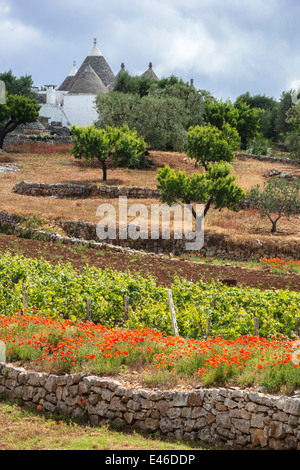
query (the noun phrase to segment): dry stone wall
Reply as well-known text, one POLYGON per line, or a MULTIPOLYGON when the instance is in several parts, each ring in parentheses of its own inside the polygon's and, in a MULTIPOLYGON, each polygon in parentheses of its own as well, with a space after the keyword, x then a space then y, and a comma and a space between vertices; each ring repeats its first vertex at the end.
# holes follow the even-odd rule
MULTIPOLYGON (((204 234, 204 245, 200 252, 208 257, 215 257, 236 260, 258 260, 262 257, 277 257, 287 260, 300 258, 300 240, 296 238, 278 249, 276 240, 260 241, 259 238, 251 240, 236 242, 232 243, 228 237, 224 235, 215 235, 206 231, 204 234)), ((178 239, 171 238, 165 240, 161 239, 157 240, 149 238, 145 239, 140 238, 135 240, 129 238, 125 240, 119 239, 106 239, 105 243, 118 246, 127 247, 131 249, 148 251, 156 253, 168 253, 172 252, 176 255, 186 253, 186 238, 178 239)), ((97 228, 95 224, 82 221, 65 220, 58 223, 68 236, 92 241, 98 241, 96 232, 97 228)))
POLYGON ((202 442, 210 446, 233 448, 257 448, 283 450, 300 450, 300 398, 267 395, 263 393, 224 388, 214 389, 200 388, 186 391, 178 390, 146 390, 139 386, 130 389, 125 383, 105 377, 92 376, 86 373, 59 376, 31 371, 0 362, 0 393, 5 394, 8 398, 21 400, 27 405, 39 406, 52 413, 59 412, 74 419, 85 419, 95 426, 111 424, 121 428, 130 428, 142 431, 157 432, 166 437, 178 440, 188 439, 202 442))
POLYGON ((4 211, 0 211, 0 227, 7 227, 13 229, 21 222, 21 218, 18 216, 4 211))
MULTIPOLYGON (((97 236, 96 225, 84 221, 62 220, 56 222, 66 234, 66 236, 41 230, 24 228, 20 225, 22 218, 0 210, 0 231, 5 232, 8 230, 18 236, 29 238, 38 238, 47 241, 59 241, 65 244, 84 243, 88 243, 93 247, 106 247, 110 249, 127 252, 133 252, 142 251, 152 254, 160 255, 172 253, 178 255, 186 253, 186 239, 173 239, 144 239, 140 238, 135 240, 129 238, 125 240, 115 239, 107 239, 100 241, 97 236)), ((200 253, 208 257, 214 257, 233 260, 258 260, 262 257, 279 257, 280 259, 293 260, 300 258, 300 242, 298 237, 278 249, 276 240, 272 239, 261 241, 258 239, 236 242, 232 243, 228 237, 205 232, 204 245, 200 253)))
POLYGON ((14 192, 21 195, 34 196, 40 197, 42 196, 64 198, 85 198, 98 197, 117 198, 121 196, 125 196, 129 198, 140 199, 157 199, 160 195, 160 191, 156 189, 135 187, 124 187, 101 185, 101 187, 76 184, 57 184, 33 183, 22 181, 14 187, 14 192))
MULTIPOLYGON (((16 194, 37 197, 46 197, 69 198, 103 198, 114 199, 124 196, 130 199, 159 199, 161 194, 160 189, 145 188, 132 186, 128 187, 108 185, 101 185, 100 187, 77 184, 59 184, 36 183, 22 181, 16 184, 13 190, 16 194)), ((240 209, 245 209, 249 208, 249 202, 248 198, 244 198, 238 205, 240 209)))
MULTIPOLYGON (((160 190, 158 189, 135 187, 125 187, 102 185, 100 187, 77 184, 58 184, 36 183, 22 181, 16 184, 13 190, 16 194, 37 197, 46 197, 69 198, 101 198, 114 199, 124 196, 130 199, 159 199, 161 194, 160 190)), ((237 204, 237 208, 240 210, 250 209, 249 197, 247 196, 237 204)), ((299 208, 295 208, 295 214, 300 214, 299 208)))
POLYGON ((241 153, 237 152, 235 157, 242 157, 250 159, 253 159, 261 161, 265 161, 275 163, 279 163, 291 165, 296 165, 297 167, 297 163, 287 157, 275 157, 262 155, 258 155, 245 153, 241 153))
POLYGON ((43 137, 39 135, 35 135, 13 134, 8 134, 5 138, 3 146, 4 147, 12 145, 23 145, 34 142, 45 143, 50 145, 54 144, 59 145, 66 145, 72 143, 72 138, 69 136, 54 136, 50 139, 49 136, 43 137))

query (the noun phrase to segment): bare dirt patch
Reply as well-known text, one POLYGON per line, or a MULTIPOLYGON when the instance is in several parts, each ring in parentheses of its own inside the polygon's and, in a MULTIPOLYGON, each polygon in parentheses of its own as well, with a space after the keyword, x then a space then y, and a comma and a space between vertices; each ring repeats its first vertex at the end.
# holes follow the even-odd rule
MULTIPOLYGON (((101 186, 102 182, 102 173, 99 163, 88 165, 85 161, 77 160, 70 154, 70 147, 62 148, 45 144, 34 144, 28 149, 24 148, 22 153, 16 153, 16 149, 7 148, 8 152, 0 155, 0 165, 7 163, 17 165, 21 170, 17 173, 0 174, 0 190, 1 210, 24 216, 40 218, 48 223, 59 219, 70 220, 81 220, 95 224, 99 221, 96 215, 97 208, 103 200, 98 198, 83 199, 60 199, 52 197, 34 197, 17 194, 13 192, 14 186, 21 181, 53 184, 60 183, 69 183, 101 186)), ((195 168, 194 161, 188 158, 186 154, 173 152, 151 151, 149 157, 151 164, 149 168, 141 170, 122 168, 115 168, 111 161, 108 166, 108 185, 150 187, 157 188, 157 170, 167 164, 176 171, 182 170, 189 174, 204 171, 200 168, 195 168)), ((251 210, 242 210, 237 213, 225 209, 220 212, 211 209, 204 220, 206 229, 233 237, 238 234, 244 237, 258 237, 266 238, 270 237, 270 224, 267 218, 261 219, 257 211, 251 210)), ((274 162, 264 162, 239 156, 233 164, 233 171, 237 178, 237 182, 247 193, 253 185, 262 184, 267 180, 264 175, 274 168, 274 162)), ((278 232, 276 236, 276 243, 278 247, 287 242, 290 237, 299 237, 300 229, 300 217, 291 217, 290 219, 282 218, 278 224, 278 232)), ((289 165, 275 163, 279 171, 291 171, 300 173, 300 169, 289 165)), ((128 204, 141 202, 148 208, 158 200, 145 199, 141 200, 128 200, 128 204)), ((111 199, 110 203, 118 209, 118 200, 111 199)))
POLYGON ((201 280, 205 282, 232 279, 237 280, 237 285, 265 289, 287 289, 300 292, 300 274, 290 273, 285 275, 277 274, 261 269, 242 268, 234 265, 224 266, 187 261, 177 258, 162 258, 150 256, 146 254, 128 254, 111 250, 90 248, 82 249, 75 246, 68 246, 55 243, 29 239, 24 239, 8 235, 0 234, 0 253, 9 252, 14 255, 21 255, 32 258, 43 258, 54 264, 69 262, 78 270, 85 264, 103 269, 110 268, 123 272, 128 271, 134 275, 138 273, 144 276, 152 275, 156 278, 158 284, 167 287, 172 285, 174 276, 196 282, 201 280))

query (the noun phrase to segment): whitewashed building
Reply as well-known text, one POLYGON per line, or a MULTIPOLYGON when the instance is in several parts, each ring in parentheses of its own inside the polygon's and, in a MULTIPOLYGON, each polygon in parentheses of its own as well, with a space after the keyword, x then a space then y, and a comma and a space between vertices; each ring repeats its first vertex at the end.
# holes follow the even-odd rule
MULTIPOLYGON (((125 66, 122 62, 120 72, 115 76, 103 55, 97 45, 97 40, 94 38, 94 44, 92 49, 78 70, 77 70, 75 61, 69 74, 58 88, 54 85, 46 85, 45 90, 38 92, 38 100, 41 105, 40 116, 42 121, 48 120, 49 125, 52 122, 61 123, 61 126, 69 128, 74 124, 80 126, 92 125, 98 118, 98 114, 95 108, 95 98, 100 93, 107 93, 112 90, 116 79, 119 74, 125 71, 125 66)), ((152 63, 149 63, 149 69, 141 76, 150 76, 154 79, 158 79, 152 69, 152 63)))
POLYGON ((55 85, 45 85, 45 91, 38 91, 38 100, 41 105, 40 116, 44 121, 46 117, 49 123, 54 122, 59 122, 64 127, 70 128, 73 124, 81 126, 91 125, 98 117, 95 107, 95 99, 98 93, 108 93, 108 87, 115 81, 115 76, 98 47, 95 38, 93 48, 79 69, 77 70, 75 61, 71 71, 57 90, 55 85))

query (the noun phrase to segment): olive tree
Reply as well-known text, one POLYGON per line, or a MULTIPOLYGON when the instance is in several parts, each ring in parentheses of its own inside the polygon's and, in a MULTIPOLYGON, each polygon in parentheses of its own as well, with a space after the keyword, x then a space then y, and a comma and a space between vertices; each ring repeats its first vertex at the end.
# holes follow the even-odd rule
POLYGON ((259 184, 254 187, 252 187, 249 196, 249 203, 252 208, 258 209, 261 217, 268 217, 271 223, 271 233, 275 233, 277 230, 277 222, 284 216, 290 217, 294 213, 300 209, 300 182, 297 178, 291 182, 284 179, 280 179, 274 178, 264 184, 262 190, 259 184))

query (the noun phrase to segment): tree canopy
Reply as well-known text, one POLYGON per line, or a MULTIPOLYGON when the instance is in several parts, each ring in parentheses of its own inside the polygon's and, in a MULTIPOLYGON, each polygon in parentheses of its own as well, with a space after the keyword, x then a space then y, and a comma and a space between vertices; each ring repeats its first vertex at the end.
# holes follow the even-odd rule
MULTIPOLYGON (((231 173, 232 166, 225 162, 210 164, 205 174, 194 173, 191 177, 182 171, 176 172, 167 165, 158 171, 158 188, 161 192, 160 200, 164 203, 171 205, 179 201, 187 204, 200 203, 205 205, 204 214, 204 218, 212 205, 219 210, 226 207, 231 210, 237 211, 237 205, 241 199, 245 197, 245 193, 243 189, 236 185, 235 181, 236 177, 231 173)), ((196 212, 192 208, 193 215, 196 219, 196 212)))
POLYGON ((106 161, 111 156, 117 166, 138 167, 141 155, 145 152, 146 146, 142 138, 138 137, 136 131, 130 129, 126 126, 119 128, 108 127, 105 129, 98 129, 94 126, 80 127, 73 125, 71 129, 74 145, 71 151, 75 158, 84 159, 90 164, 95 160, 101 161, 103 177, 103 181, 107 181, 107 168, 106 161))
POLYGON ((25 96, 19 95, 11 95, 7 94, 5 104, 0 104, 0 149, 2 149, 5 137, 10 133, 14 131, 19 125, 38 121, 40 106, 35 99, 31 99, 25 96))
POLYGON ((12 70, 7 71, 9 72, 0 73, 0 78, 5 84, 6 92, 11 95, 19 95, 27 97, 33 99, 36 95, 33 89, 33 81, 32 77, 28 75, 17 77, 13 74, 12 70))
POLYGON ((240 142, 239 135, 236 129, 232 128, 228 123, 224 123, 221 129, 210 124, 203 126, 196 126, 189 129, 187 136, 188 140, 187 151, 188 156, 196 161, 196 164, 203 166, 207 171, 209 163, 222 161, 231 162, 236 158, 234 152, 239 146, 240 142))
MULTIPOLYGON (((239 139, 238 132, 226 123, 221 130, 214 126, 209 125, 205 126, 198 126, 189 129, 188 136, 188 155, 195 160, 195 164, 203 166, 205 170, 204 174, 195 173, 190 176, 181 171, 177 173, 168 166, 166 166, 158 171, 158 188, 161 192, 161 201, 170 205, 178 201, 181 201, 186 204, 198 203, 205 204, 204 218, 212 205, 219 210, 226 207, 232 210, 237 210, 237 204, 245 195, 243 189, 237 186, 235 182, 236 178, 231 172, 232 168, 229 162, 234 161, 234 148, 238 145, 239 139)), ((197 217, 194 209, 191 209, 195 218, 197 217)))
POLYGON ((204 117, 204 121, 221 129, 225 123, 227 123, 238 131, 241 141, 241 148, 246 149, 248 141, 258 135, 260 123, 261 109, 253 108, 243 100, 237 100, 234 104, 229 100, 224 101, 222 100, 216 100, 206 99, 205 104, 204 117))
POLYGON ((186 146, 186 132, 190 126, 202 123, 204 104, 206 94, 204 90, 200 92, 186 83, 174 77, 157 81, 147 79, 147 81, 138 77, 131 77, 125 72, 118 77, 114 90, 106 95, 98 95, 96 99, 96 108, 99 114, 99 118, 96 124, 99 128, 107 126, 119 126, 126 125, 137 130, 138 134, 144 138, 147 143, 148 147, 165 150, 185 151, 186 146), (140 87, 147 82, 147 86, 142 93, 140 87))
POLYGON ((294 160, 298 163, 300 163, 300 103, 297 103, 288 110, 286 114, 286 123, 290 126, 290 130, 286 133, 285 138, 285 144, 289 152, 290 158, 294 160))
POLYGON ((20 125, 38 121, 40 106, 35 98, 35 94, 32 90, 33 82, 31 76, 22 76, 18 78, 14 76, 11 70, 11 71, 0 74, 0 78, 5 84, 6 92, 5 103, 0 104, 0 149, 2 149, 5 137, 16 129, 20 125))

